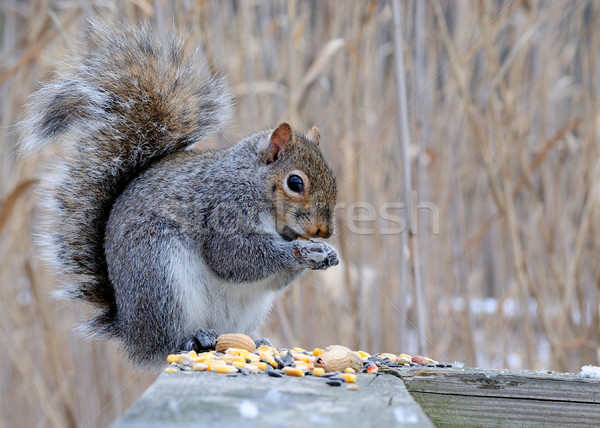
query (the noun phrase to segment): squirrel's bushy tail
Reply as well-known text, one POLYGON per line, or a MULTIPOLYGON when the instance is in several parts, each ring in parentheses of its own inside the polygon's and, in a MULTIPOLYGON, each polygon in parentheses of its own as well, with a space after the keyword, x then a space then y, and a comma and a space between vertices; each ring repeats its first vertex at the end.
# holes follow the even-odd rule
POLYGON ((64 295, 94 303, 100 311, 86 326, 90 334, 116 335, 114 292, 108 277, 103 247, 105 226, 113 203, 128 183, 143 170, 163 156, 185 148, 217 131, 229 116, 232 102, 222 79, 212 76, 196 54, 184 55, 183 43, 174 35, 164 43, 157 42, 148 25, 137 28, 127 24, 112 26, 93 24, 90 38, 94 46, 92 52, 78 59, 68 72, 58 75, 56 80, 42 87, 30 97, 21 126, 23 152, 32 152, 58 141, 61 145, 53 180, 42 192, 42 197, 49 212, 47 221, 40 230, 46 256, 66 281, 64 295))

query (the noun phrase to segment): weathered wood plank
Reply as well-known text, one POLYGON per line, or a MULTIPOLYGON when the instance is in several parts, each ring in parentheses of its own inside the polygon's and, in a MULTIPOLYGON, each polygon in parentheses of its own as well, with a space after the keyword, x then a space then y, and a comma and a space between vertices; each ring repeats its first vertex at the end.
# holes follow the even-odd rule
POLYGON ((493 397, 516 398, 589 403, 594 404, 600 404, 600 379, 584 378, 573 374, 529 372, 514 372, 503 370, 496 371, 476 369, 422 369, 420 370, 408 370, 402 371, 402 377, 408 388, 423 392, 442 394, 471 395, 493 397))
POLYGON ((412 390, 411 394, 436 426, 487 427, 509 426, 514 427, 548 426, 565 427, 591 427, 600 425, 600 411, 597 404, 547 401, 476 396, 423 393, 412 390))
POLYGON ((207 372, 180 372, 168 374, 163 373, 112 428, 180 428, 201 426, 225 428, 230 427, 284 427, 288 428, 314 426, 323 427, 378 427, 432 427, 431 422, 409 394, 401 380, 392 376, 357 375, 358 391, 350 391, 345 387, 331 387, 325 384, 325 379, 310 377, 297 378, 288 376, 277 378, 261 375, 229 377, 225 375, 207 372))
POLYGON ((572 374, 540 372, 514 372, 503 370, 496 371, 476 369, 408 369, 384 370, 389 373, 401 377, 410 393, 437 426, 538 426, 542 424, 557 426, 597 426, 600 422, 600 379, 585 378, 572 374))

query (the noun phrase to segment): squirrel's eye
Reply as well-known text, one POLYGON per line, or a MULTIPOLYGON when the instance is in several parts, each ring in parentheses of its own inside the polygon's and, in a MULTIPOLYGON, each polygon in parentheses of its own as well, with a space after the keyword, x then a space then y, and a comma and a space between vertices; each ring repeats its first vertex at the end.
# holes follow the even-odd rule
POLYGON ((298 193, 302 192, 304 185, 303 181, 301 177, 297 175, 290 175, 288 179, 287 183, 290 190, 294 192, 298 193))

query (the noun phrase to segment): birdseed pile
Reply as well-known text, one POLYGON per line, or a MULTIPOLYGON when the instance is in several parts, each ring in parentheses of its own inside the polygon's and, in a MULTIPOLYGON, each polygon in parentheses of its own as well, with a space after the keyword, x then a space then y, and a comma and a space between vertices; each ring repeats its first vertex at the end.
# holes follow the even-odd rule
POLYGON ((379 372, 380 368, 408 366, 451 367, 451 364, 441 363, 426 357, 418 355, 384 353, 370 354, 363 351, 353 351, 343 346, 333 345, 326 348, 316 348, 311 351, 299 347, 279 349, 275 347, 265 345, 255 348, 254 343, 248 336, 237 334, 220 336, 215 350, 199 353, 192 351, 169 355, 167 359, 168 366, 165 370, 168 374, 183 371, 209 371, 226 374, 231 376, 265 374, 272 377, 292 376, 297 377, 309 376, 322 377, 329 386, 340 386, 347 383, 350 390, 357 390, 356 373, 366 373, 375 374, 379 372))

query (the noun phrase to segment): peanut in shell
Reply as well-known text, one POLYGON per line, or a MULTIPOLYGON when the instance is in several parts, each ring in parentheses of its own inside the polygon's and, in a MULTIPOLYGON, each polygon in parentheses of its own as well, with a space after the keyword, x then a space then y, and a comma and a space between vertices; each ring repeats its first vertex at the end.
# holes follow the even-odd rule
POLYGON ((224 352, 228 349, 233 348, 242 349, 246 350, 250 352, 254 352, 256 348, 254 340, 250 337, 244 334, 223 334, 217 337, 216 348, 215 348, 217 352, 224 352))
POLYGON ((319 367, 323 368, 325 372, 342 371, 349 367, 358 372, 362 371, 363 365, 362 358, 358 353, 340 345, 333 345, 326 348, 324 352, 318 356, 315 362, 315 367, 319 367))

